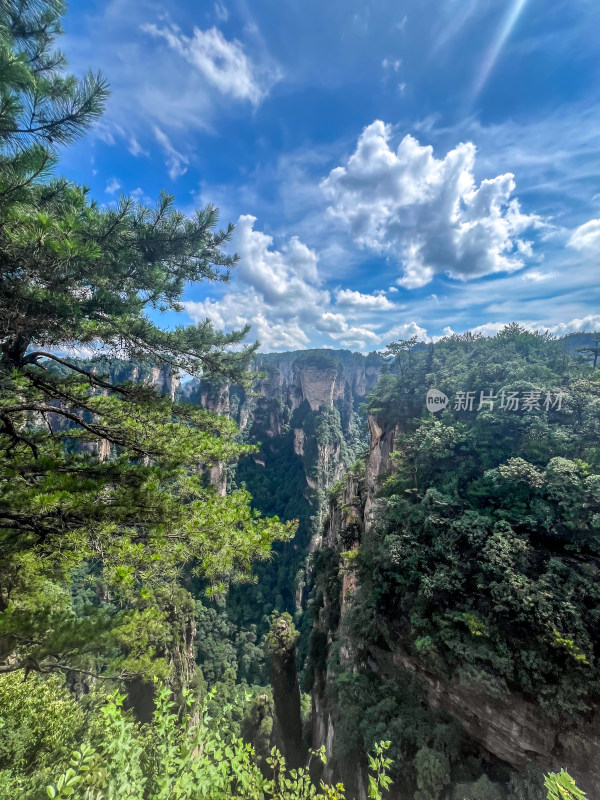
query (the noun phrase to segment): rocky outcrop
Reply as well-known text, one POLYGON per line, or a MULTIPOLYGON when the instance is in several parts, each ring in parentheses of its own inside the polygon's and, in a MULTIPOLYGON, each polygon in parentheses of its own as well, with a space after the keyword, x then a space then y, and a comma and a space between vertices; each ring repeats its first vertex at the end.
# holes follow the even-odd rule
POLYGON ((344 380, 338 380, 337 369, 333 368, 329 369, 321 369, 317 366, 308 366, 300 370, 300 383, 302 391, 303 399, 307 400, 310 406, 312 411, 318 411, 321 406, 333 406, 335 401, 343 394, 344 386, 344 380))
POLYGON ((304 450, 305 434, 303 429, 299 428, 294 428, 294 451, 297 455, 302 456, 304 455, 304 450))
POLYGON ((401 670, 415 673, 425 680, 430 706, 448 712, 458 721, 469 736, 487 751, 519 771, 532 762, 545 771, 567 768, 580 787, 592 797, 600 796, 600 715, 596 714, 591 720, 579 724, 576 729, 569 730, 546 716, 537 705, 514 693, 492 696, 481 689, 441 678, 416 660, 400 652, 386 651, 369 644, 369 651, 379 671, 392 677, 401 670))
MULTIPOLYGON (((252 418, 257 420, 267 435, 277 436, 282 434, 294 412, 306 402, 311 411, 317 412, 324 407, 338 407, 342 413, 343 420, 348 430, 351 414, 376 384, 380 376, 383 359, 376 354, 365 356, 347 351, 330 351, 316 350, 258 356, 252 368, 261 375, 253 389, 254 398, 249 398, 253 413, 252 418)), ((248 424, 248 416, 243 417, 243 402, 236 415, 236 420, 242 429, 248 424)))
POLYGON ((168 366, 153 366, 150 375, 146 381, 159 392, 168 396, 173 400, 180 385, 180 378, 179 373, 174 371, 168 366))
POLYGON ((384 423, 373 416, 368 416, 368 423, 370 439, 369 450, 366 466, 366 496, 364 512, 365 522, 365 529, 368 531, 374 520, 378 503, 376 496, 380 479, 389 472, 391 467, 390 456, 394 449, 395 441, 399 431, 398 426, 386 427, 384 423))
POLYGON ((264 443, 260 453, 252 457, 255 464, 270 470, 269 439, 274 446, 289 434, 292 438, 290 448, 302 460, 307 488, 315 509, 315 530, 319 528, 325 512, 320 495, 343 476, 353 462, 362 428, 356 423, 359 407, 379 379, 384 359, 376 353, 366 356, 348 351, 311 350, 298 352, 265 354, 257 356, 252 366, 257 378, 250 391, 196 379, 185 382, 180 391, 186 399, 214 412, 234 419, 247 441, 264 443))
POLYGON ((297 769, 305 763, 306 749, 304 745, 300 708, 300 694, 296 660, 296 647, 299 635, 289 614, 283 614, 273 621, 267 639, 267 651, 271 659, 271 682, 274 706, 274 717, 271 743, 278 748, 285 758, 288 768, 297 769))

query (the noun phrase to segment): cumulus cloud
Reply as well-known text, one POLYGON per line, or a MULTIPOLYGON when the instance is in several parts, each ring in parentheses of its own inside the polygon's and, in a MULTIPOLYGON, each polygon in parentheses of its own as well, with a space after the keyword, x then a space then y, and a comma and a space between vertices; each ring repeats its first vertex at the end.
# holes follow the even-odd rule
MULTIPOLYGON (((563 336, 570 333, 587 332, 592 332, 600 329, 600 314, 590 314, 580 318, 575 318, 568 321, 549 325, 545 324, 528 321, 524 321, 517 323, 524 328, 532 332, 536 331, 547 332, 559 337, 563 336)), ((508 322, 489 322, 467 329, 474 334, 480 334, 486 337, 492 337, 508 325, 508 322)), ((456 332, 450 326, 444 327, 444 335, 450 336, 456 332)), ((433 337, 434 340, 442 337, 433 337)))
POLYGON ((597 250, 600 246, 600 219, 593 219, 578 227, 573 233, 569 240, 568 244, 575 249, 582 251, 589 250, 597 250))
POLYGON ((330 293, 321 288, 317 270, 317 255, 294 236, 279 249, 273 247, 273 237, 253 228, 257 218, 242 214, 237 223, 231 246, 240 257, 235 273, 239 288, 227 294, 222 299, 183 303, 187 312, 194 320, 210 319, 217 327, 229 330, 252 324, 252 335, 260 339, 266 349, 298 349, 306 347, 321 318, 331 302, 330 293))
POLYGON ((163 38, 170 48, 184 58, 200 72, 208 83, 223 94, 241 100, 247 100, 258 106, 278 76, 271 71, 263 70, 261 74, 246 54, 241 43, 235 40, 228 41, 217 27, 213 27, 204 31, 196 27, 190 37, 186 36, 174 25, 159 27, 155 24, 144 24, 141 29, 155 38, 163 38))
POLYGON ((429 337, 426 329, 425 329, 413 321, 410 322, 396 325, 385 333, 382 338, 386 340, 386 343, 390 343, 401 339, 406 340, 416 336, 419 341, 427 341, 429 337))
POLYGON ((337 292, 336 298, 338 306, 353 308, 364 311, 379 310, 391 310, 395 308, 394 303, 387 299, 383 293, 367 294, 348 289, 342 289, 337 292))
POLYGON ((347 226, 358 245, 399 261, 404 272, 398 283, 407 288, 421 287, 431 281, 435 274, 445 272, 455 278, 464 280, 489 274, 514 271, 523 267, 531 252, 531 243, 521 237, 525 230, 543 225, 539 217, 522 213, 518 200, 512 197, 515 187, 514 176, 509 173, 474 183, 475 146, 469 142, 460 144, 442 159, 435 159, 431 146, 423 146, 412 136, 406 135, 395 151, 390 146, 392 127, 376 120, 362 131, 355 150, 345 166, 337 166, 320 184, 330 204, 328 212, 347 226))
POLYGON ((295 313, 299 308, 328 305, 330 301, 330 293, 318 288, 317 254, 301 243, 297 237, 293 237, 279 250, 273 248, 273 237, 262 232, 254 230, 255 217, 251 215, 241 215, 237 222, 232 244, 240 259, 236 272, 238 278, 261 294, 267 304, 274 307, 286 306, 290 313, 295 313))
POLYGON ((295 318, 277 322, 276 314, 264 302, 262 296, 251 290, 229 292, 220 300, 207 299, 200 302, 186 300, 183 304, 189 316, 196 322, 201 322, 208 318, 218 329, 231 330, 239 329, 249 323, 252 327, 250 337, 261 341, 262 349, 269 351, 304 349, 309 343, 309 337, 295 318))
POLYGON ((585 332, 583 331, 591 332, 600 330, 600 314, 590 314, 580 318, 575 318, 567 322, 557 324, 546 328, 549 332, 558 336, 562 336, 568 333, 585 332))
POLYGON ((392 340, 399 331, 425 332, 413 323, 394 327, 389 314, 396 308, 382 293, 368 294, 341 289, 334 299, 329 291, 323 288, 318 271, 318 255, 295 236, 276 248, 273 237, 255 228, 256 218, 250 215, 242 215, 238 220, 231 245, 240 257, 235 273, 236 287, 221 298, 183 302, 186 312, 195 322, 209 318, 218 328, 229 330, 238 329, 249 323, 252 327, 252 336, 260 339, 265 350, 303 349, 316 340, 329 339, 334 346, 363 350, 374 349, 392 340), (365 312, 369 312, 367 322, 363 318, 365 312))
MULTIPOLYGON (((317 253, 295 236, 279 243, 270 235, 256 228, 256 217, 244 215, 238 219, 232 242, 233 247, 240 257, 231 288, 220 297, 183 302, 187 313, 195 321, 200 322, 208 318, 220 329, 233 330, 251 324, 251 336, 261 341, 263 350, 270 351, 303 349, 310 346, 341 347, 365 351, 382 349, 391 342, 416 336, 419 341, 436 341, 441 336, 432 336, 419 318, 418 308, 412 310, 413 318, 408 317, 401 305, 392 303, 383 292, 364 293, 348 288, 340 288, 332 294, 324 285, 319 274, 319 259, 317 253)), ((547 320, 535 322, 535 317, 519 322, 529 330, 545 330, 559 336, 571 332, 600 329, 600 314, 588 314, 558 324, 547 320)), ((492 337, 512 320, 499 310, 497 318, 469 328, 472 332, 492 337)), ((462 326, 444 323, 443 336, 466 329, 462 326)))

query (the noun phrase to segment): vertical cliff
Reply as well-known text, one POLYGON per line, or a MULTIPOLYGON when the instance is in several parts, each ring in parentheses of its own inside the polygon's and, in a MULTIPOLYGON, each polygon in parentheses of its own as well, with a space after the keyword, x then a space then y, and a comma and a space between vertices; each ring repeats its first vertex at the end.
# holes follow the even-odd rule
MULTIPOLYGON (((258 510, 265 514, 299 521, 297 534, 291 542, 276 546, 271 561, 256 566, 257 585, 232 588, 228 600, 228 613, 242 632, 255 631, 258 640, 267 632, 272 610, 291 613, 303 633, 299 647, 301 665, 305 659, 308 620, 302 620, 309 588, 311 555, 318 547, 328 502, 327 493, 364 452, 368 442, 364 413, 360 407, 379 379, 384 359, 377 354, 365 356, 347 351, 316 350, 258 355, 253 365, 257 380, 248 393, 237 386, 215 385, 205 381, 190 381, 179 390, 187 399, 213 411, 228 414, 238 424, 242 440, 259 445, 256 452, 225 473, 230 486, 246 485, 258 510)), ((245 678, 258 682, 266 680, 266 674, 250 673, 245 678)))

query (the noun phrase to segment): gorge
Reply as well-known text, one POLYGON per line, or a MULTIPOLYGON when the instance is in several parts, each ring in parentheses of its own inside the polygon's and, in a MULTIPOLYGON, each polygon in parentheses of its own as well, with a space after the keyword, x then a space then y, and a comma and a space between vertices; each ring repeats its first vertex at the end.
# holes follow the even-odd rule
MULTIPOLYGON (((441 771, 439 790, 480 792, 476 797, 504 797, 507 786, 521 787, 520 778, 567 766, 580 785, 592 795, 600 789, 600 775, 595 757, 600 747, 600 721, 595 708, 570 721, 546 713, 532 697, 479 679, 476 683, 444 673, 402 645, 406 622, 386 620, 386 631, 373 639, 358 634, 350 611, 359 579, 355 563, 358 551, 369 547, 381 513, 380 491, 388 475, 394 474, 406 427, 400 405, 366 411, 365 401, 389 367, 377 353, 366 357, 344 351, 312 351, 258 356, 254 368, 264 373, 249 396, 237 388, 190 382, 183 390, 188 399, 235 418, 245 441, 261 442, 260 451, 239 462, 232 481, 246 483, 260 511, 301 521, 294 541, 276 546, 276 561, 258 567, 259 585, 233 589, 237 604, 263 609, 251 619, 264 634, 271 610, 291 613, 302 632, 299 664, 304 687, 311 694, 310 745, 324 746, 328 757, 326 780, 341 780, 357 797, 366 798, 366 744, 347 734, 348 723, 341 705, 354 697, 338 688, 349 675, 365 677, 364 687, 376 682, 380 693, 399 691, 413 695, 411 702, 421 706, 421 724, 432 747, 407 744, 406 758, 414 763, 399 774, 399 788, 389 796, 402 797, 417 788, 419 753, 430 756, 430 769, 441 771), (469 774, 450 762, 470 761, 480 764, 469 774), (454 737, 455 755, 445 755, 444 737, 454 737)), ((393 728, 390 714, 414 716, 414 710, 394 701, 387 697, 388 724, 393 728)), ((586 339, 572 336, 560 346, 574 352, 586 339)), ((372 705, 386 704, 384 696, 378 694, 372 705)))

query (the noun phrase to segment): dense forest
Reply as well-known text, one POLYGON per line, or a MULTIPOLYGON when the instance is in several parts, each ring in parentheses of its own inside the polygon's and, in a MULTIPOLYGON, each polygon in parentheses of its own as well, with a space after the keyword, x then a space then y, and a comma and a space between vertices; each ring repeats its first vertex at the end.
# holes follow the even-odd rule
POLYGON ((316 577, 313 681, 335 720, 337 760, 352 764, 381 734, 392 741, 393 774, 402 796, 429 797, 544 797, 534 775, 555 758, 569 758, 594 786, 598 775, 588 762, 595 752, 598 639, 598 512, 600 383, 586 356, 568 341, 530 333, 513 324, 492 338, 450 337, 426 348, 399 342, 392 362, 366 403, 373 430, 371 457, 335 489, 329 529, 316 577), (444 411, 428 412, 425 391, 432 386, 451 399, 444 411), (319 651, 327 641, 328 662, 319 651))
POLYGON ((237 259, 227 250, 233 228, 218 229, 218 212, 211 205, 187 216, 164 194, 153 208, 129 197, 104 207, 83 187, 56 176, 61 151, 98 120, 109 92, 102 75, 73 79, 56 44, 64 7, 58 0, 10 0, 0 8, 0 798, 99 800, 229 799, 579 800, 600 790, 599 644, 600 640, 600 377, 597 335, 557 338, 512 324, 493 337, 449 335, 432 344, 399 339, 377 354, 324 350, 260 354, 247 329, 224 334, 209 323, 164 328, 155 321, 165 312, 179 313, 186 284, 228 281, 237 259))

